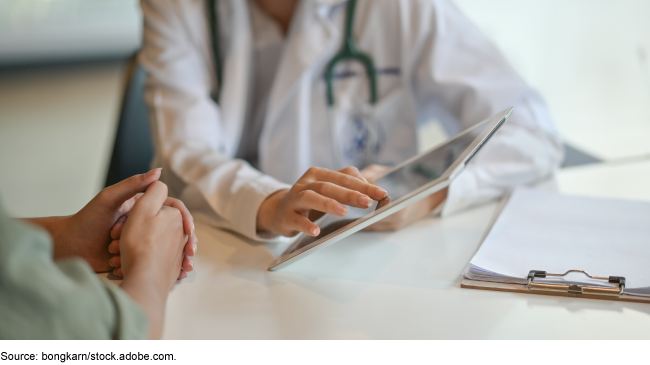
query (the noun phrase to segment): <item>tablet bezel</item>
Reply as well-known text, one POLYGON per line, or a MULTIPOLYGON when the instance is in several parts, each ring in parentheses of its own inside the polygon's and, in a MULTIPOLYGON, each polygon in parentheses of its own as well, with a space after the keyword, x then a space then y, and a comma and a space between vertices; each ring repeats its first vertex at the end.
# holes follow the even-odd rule
POLYGON ((459 174, 487 140, 506 122, 512 111, 511 107, 479 123, 438 145, 407 160, 384 173, 384 176, 418 159, 468 133, 482 125, 487 124, 487 126, 443 174, 435 180, 403 196, 388 206, 377 209, 372 217, 361 217, 334 232, 295 251, 288 253, 297 242, 303 239, 304 234, 300 234, 284 252, 268 266, 268 271, 274 271, 282 268, 304 257, 343 239, 380 220, 430 195, 447 187, 455 177, 459 174))

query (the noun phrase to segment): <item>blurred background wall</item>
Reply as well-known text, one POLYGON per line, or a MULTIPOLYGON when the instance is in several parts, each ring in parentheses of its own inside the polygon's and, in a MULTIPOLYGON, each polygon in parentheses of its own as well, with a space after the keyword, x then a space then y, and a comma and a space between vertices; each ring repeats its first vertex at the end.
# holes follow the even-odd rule
POLYGON ((29 216, 71 214, 78 210, 103 187, 114 138, 125 85, 126 61, 140 48, 142 28, 141 14, 137 0, 0 0, 0 196, 10 214, 17 216, 29 216))
MULTIPOLYGON (((71 214, 79 209, 103 187, 117 126, 118 117, 124 91, 127 59, 139 49, 142 27, 138 2, 134 0, 0 0, 0 195, 10 215, 25 216, 71 214)), ((549 104, 566 143, 597 160, 609 163, 621 163, 650 159, 650 53, 650 1, 644 0, 453 0, 500 49, 525 79, 539 89, 549 104)), ((441 139, 440 129, 432 125, 422 136, 423 145, 441 139)))
POLYGON ((456 0, 455 2, 501 50, 510 62, 527 81, 539 89, 549 104, 562 134, 567 143, 607 160, 650 154, 650 143, 646 142, 650 129, 650 0, 494 0, 490 1, 470 0, 456 0))
POLYGON ((1 0, 0 5, 0 64, 23 64, 27 63, 116 58, 128 57, 139 47, 142 28, 141 17, 137 1, 129 0, 1 0))

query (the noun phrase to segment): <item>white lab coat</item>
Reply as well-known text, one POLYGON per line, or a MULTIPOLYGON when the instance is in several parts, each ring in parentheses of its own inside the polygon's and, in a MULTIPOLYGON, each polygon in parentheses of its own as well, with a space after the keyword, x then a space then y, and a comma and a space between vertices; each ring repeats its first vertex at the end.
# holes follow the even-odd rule
MULTIPOLYGON (((154 165, 163 167, 163 180, 168 184, 171 194, 184 200, 196 217, 259 240, 255 228, 257 210, 264 199, 274 192, 289 187, 311 166, 334 168, 326 109, 324 67, 342 45, 345 0, 301 0, 296 8, 272 90, 259 144, 259 172, 244 161, 235 159, 251 91, 252 24, 247 0, 219 0, 221 50, 224 60, 224 83, 218 103, 211 98, 217 88, 214 70, 205 0, 142 0, 145 21, 144 43, 138 60, 148 72, 146 96, 150 111, 155 149, 154 165)), ((460 11, 447 0, 358 0, 354 31, 361 49, 370 55, 380 72, 378 79, 378 102, 376 111, 384 141, 377 162, 388 165, 396 164, 416 154, 418 126, 422 121, 434 118, 442 122, 451 136, 510 106, 516 107, 509 121, 451 185, 442 215, 496 198, 516 186, 530 183, 552 173, 562 159, 562 147, 551 117, 541 97, 519 77, 498 51, 460 11)), ((367 92, 363 77, 351 77, 336 82, 336 101, 343 104, 353 94, 367 92)))

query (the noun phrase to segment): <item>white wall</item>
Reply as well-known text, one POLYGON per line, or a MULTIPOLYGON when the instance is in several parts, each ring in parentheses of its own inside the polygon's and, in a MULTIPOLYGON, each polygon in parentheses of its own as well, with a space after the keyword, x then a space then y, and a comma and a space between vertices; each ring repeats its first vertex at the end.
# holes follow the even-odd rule
POLYGON ((641 0, 453 0, 457 5, 494 41, 525 79, 540 89, 549 104, 564 138, 571 144, 606 160, 650 154, 650 60, 650 1, 641 0))
POLYGON ((112 62, 83 65, 73 65, 11 70, 0 70, 0 196, 4 206, 11 215, 24 217, 29 216, 65 215, 74 213, 84 206, 103 186, 115 132, 123 85, 124 62, 112 62))

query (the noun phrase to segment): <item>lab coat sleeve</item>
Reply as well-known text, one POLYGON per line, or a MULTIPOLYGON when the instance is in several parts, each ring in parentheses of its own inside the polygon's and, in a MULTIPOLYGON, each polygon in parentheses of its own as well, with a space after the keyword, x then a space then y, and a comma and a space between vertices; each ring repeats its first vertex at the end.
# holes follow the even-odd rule
POLYGON ((450 186, 442 215, 446 215, 499 197, 517 186, 525 185, 550 175, 559 165, 563 157, 562 145, 547 107, 539 94, 525 83, 505 60, 500 53, 460 11, 447 0, 420 1, 408 2, 412 7, 406 9, 411 19, 410 29, 420 29, 404 42, 409 49, 416 52, 409 67, 412 71, 414 91, 421 106, 434 101, 442 106, 459 131, 463 130, 508 107, 514 106, 514 110, 509 120, 482 149, 450 186))
POLYGON ((270 195, 289 186, 263 174, 242 160, 236 159, 224 152, 224 126, 219 107, 211 97, 211 86, 215 78, 210 64, 211 56, 208 40, 208 26, 204 1, 189 2, 182 0, 168 1, 144 0, 141 4, 144 16, 144 42, 138 60, 148 73, 145 95, 149 108, 156 157, 154 164, 163 168, 162 178, 168 184, 171 194, 182 199, 195 216, 219 227, 229 229, 254 239, 260 239, 256 231, 256 217, 259 206, 270 195), (205 33, 193 34, 202 28, 205 33), (205 26, 197 26, 197 21, 205 26))

